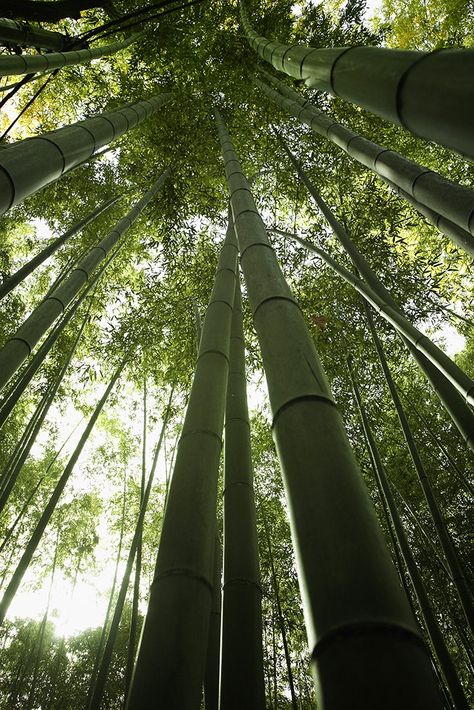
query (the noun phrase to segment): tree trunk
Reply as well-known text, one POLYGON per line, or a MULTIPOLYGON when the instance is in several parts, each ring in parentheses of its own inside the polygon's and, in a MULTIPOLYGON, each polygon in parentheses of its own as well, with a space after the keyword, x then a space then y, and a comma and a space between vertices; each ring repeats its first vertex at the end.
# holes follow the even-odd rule
POLYGON ((52 23, 56 23, 65 18, 79 19, 83 11, 94 8, 108 8, 111 4, 105 0, 6 0, 2 0, 2 11, 7 17, 20 18, 25 20, 52 23))
POLYGON ((470 217, 474 209, 474 192, 470 189, 452 182, 435 172, 413 162, 397 152, 376 144, 334 120, 329 116, 321 112, 301 95, 267 73, 263 72, 266 79, 277 86, 279 90, 274 91, 258 78, 254 80, 258 87, 281 108, 297 118, 301 122, 309 126, 313 132, 323 136, 341 148, 350 156, 375 173, 402 197, 406 199, 459 247, 474 258, 474 221, 470 227, 470 217), (443 230, 445 223, 448 228, 443 230))
POLYGON ((171 99, 171 94, 163 94, 144 101, 104 113, 92 118, 69 125, 48 133, 9 145, 0 152, 0 215, 25 198, 59 178, 67 171, 93 156, 96 151, 141 123, 171 99))
POLYGON ((301 312, 284 279, 223 122, 219 115, 217 120, 231 198, 233 218, 255 326, 261 349, 273 416, 273 430, 286 489, 308 636, 319 701, 332 710, 360 706, 367 710, 400 710, 417 710, 421 707, 441 708, 441 700, 429 657, 394 568, 322 368, 301 312), (345 672, 341 683, 341 667, 345 672))
POLYGON ((62 235, 56 239, 46 247, 36 256, 12 275, 4 280, 0 287, 0 300, 4 297, 36 269, 41 264, 59 249, 65 243, 105 211, 119 200, 122 196, 118 196, 108 200, 91 212, 84 218, 76 223, 62 235))
POLYGON ((0 388, 5 385, 24 360, 28 357, 40 338, 65 309, 74 297, 88 281, 99 264, 105 260, 111 251, 130 227, 137 220, 141 213, 162 186, 171 171, 167 170, 160 177, 137 203, 128 214, 117 223, 114 229, 86 254, 66 278, 32 313, 15 334, 6 343, 0 351, 0 388))
POLYGON ((110 393, 121 373, 125 364, 124 360, 117 369, 105 391, 98 403, 64 471, 56 485, 51 497, 44 510, 27 545, 15 571, 5 591, 0 604, 0 625, 4 620, 5 616, 46 528, 55 510, 58 501, 74 469, 76 463, 82 451, 106 401, 110 393))
POLYGON ((261 592, 250 436, 250 427, 247 402, 245 362, 245 350, 239 278, 237 279, 230 344, 230 359, 226 403, 224 464, 224 567, 222 613, 222 656, 220 686, 220 710, 265 710, 265 695, 263 671, 261 592))
POLYGON ((299 45, 287 46, 258 35, 251 27, 243 0, 239 4, 243 29, 252 48, 277 69, 299 80, 303 79, 308 86, 326 92, 362 107, 393 123, 403 126, 414 134, 448 147, 469 158, 474 159, 472 111, 474 92, 471 79, 474 72, 474 51, 470 49, 451 49, 429 52, 359 46, 316 49, 299 45))
POLYGON ((130 710, 147 710, 152 705, 165 707, 169 710, 182 710, 186 708, 199 708, 204 677, 213 584, 212 580, 218 474, 228 372, 229 343, 235 286, 237 250, 233 231, 230 224, 220 257, 214 286, 203 326, 200 349, 167 500, 154 578, 133 680, 127 705, 130 710))
POLYGON ((351 378, 354 396, 357 403, 362 423, 365 440, 375 474, 380 497, 384 499, 389 509, 397 540, 411 579, 420 608, 427 632, 431 641, 442 674, 454 702, 456 710, 469 710, 469 705, 458 677, 454 664, 444 641, 442 634, 409 545, 391 490, 387 477, 369 422, 354 373, 349 360, 348 359, 349 370, 351 378))

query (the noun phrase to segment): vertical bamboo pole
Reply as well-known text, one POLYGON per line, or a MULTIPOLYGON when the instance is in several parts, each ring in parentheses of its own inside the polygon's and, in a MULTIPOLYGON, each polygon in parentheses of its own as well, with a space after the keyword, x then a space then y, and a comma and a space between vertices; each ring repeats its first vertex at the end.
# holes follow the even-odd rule
POLYGON ((222 549, 218 533, 216 530, 213 569, 213 590, 210 617, 204 681, 204 697, 206 710, 218 710, 219 706, 219 671, 221 651, 221 588, 222 566, 222 549))
POLYGON ((383 705, 385 710, 441 708, 441 700, 427 651, 398 579, 328 385, 301 312, 284 279, 222 119, 218 114, 217 121, 231 197, 233 219, 255 325, 261 348, 273 415, 273 431, 282 468, 288 502, 313 669, 317 686, 317 695, 322 707, 338 710, 349 706, 377 710, 383 705))

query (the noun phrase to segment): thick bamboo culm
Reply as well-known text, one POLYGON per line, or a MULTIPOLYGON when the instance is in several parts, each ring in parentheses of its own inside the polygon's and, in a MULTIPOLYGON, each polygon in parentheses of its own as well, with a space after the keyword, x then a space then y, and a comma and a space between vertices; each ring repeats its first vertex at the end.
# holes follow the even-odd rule
POLYGON ((6 343, 0 351, 0 389, 6 384, 21 364, 30 354, 34 347, 52 324, 61 314, 75 296, 87 282, 99 264, 104 261, 117 243, 138 218, 142 212, 161 187, 171 172, 168 168, 138 202, 95 247, 89 250, 83 259, 74 267, 69 275, 42 302, 32 313, 13 336, 6 343))
POLYGON ((0 215, 30 195, 61 177, 64 173, 90 158, 101 148, 141 123, 171 99, 172 94, 162 94, 146 100, 95 116, 41 135, 9 145, 0 152, 0 215))
POLYGON ((248 294, 265 369, 273 418, 273 430, 284 479, 318 702, 332 710, 362 707, 366 710, 385 710, 441 708, 442 704, 430 659, 393 565, 323 370, 301 312, 284 279, 223 121, 217 113, 217 122, 231 198, 232 212, 248 294), (341 667, 346 675, 341 684, 341 667))
POLYGON ((233 231, 230 225, 221 252, 213 290, 203 325, 198 359, 167 499, 155 572, 137 660, 127 703, 128 710, 147 710, 154 706, 175 710, 186 708, 199 708, 205 672, 207 643, 213 588, 213 563, 215 543, 217 486, 229 364, 229 347, 237 263, 237 249, 233 231))
POLYGON ((85 64, 97 59, 110 56, 128 47, 140 37, 140 33, 136 33, 124 40, 97 47, 39 54, 35 55, 31 54, 0 56, 0 76, 25 75, 40 72, 47 72, 67 66, 85 64))
POLYGON ((220 710, 265 710, 262 639, 261 595, 253 474, 250 441, 250 427, 247 402, 244 339, 240 285, 237 279, 230 345, 230 362, 226 404, 224 456, 224 561, 222 615, 222 651, 220 685, 220 710))
POLYGON ((55 51, 62 51, 74 45, 78 49, 85 47, 87 43, 74 37, 70 37, 55 31, 46 30, 26 22, 21 22, 11 19, 2 17, 0 20, 0 43, 9 46, 19 46, 23 47, 27 46, 55 51))
POLYGON ((385 500, 393 526, 396 539, 407 568, 418 601, 425 626, 439 664, 440 669, 455 705, 456 710, 469 710, 469 705, 441 631, 412 552, 395 503, 387 476, 375 439, 373 435, 357 381, 350 359, 347 360, 354 396, 359 410, 364 436, 376 479, 380 497, 385 500))
POLYGON ((325 48, 318 49, 306 46, 287 46, 258 35, 251 27, 244 1, 240 0, 239 5, 242 26, 251 47, 275 68, 299 80, 304 80, 308 86, 342 98, 405 128, 415 134, 443 145, 474 159, 474 120, 472 110, 474 102, 474 49, 445 49, 429 52, 360 46, 325 48))
POLYGON ((311 128, 312 131, 328 139, 345 151, 348 155, 373 171, 403 198, 407 199, 415 208, 458 246, 474 258, 474 191, 444 178, 439 174, 408 159, 395 151, 376 144, 339 123, 316 108, 300 94, 266 72, 262 72, 266 80, 277 86, 278 91, 274 90, 256 77, 255 82, 263 92, 283 109, 311 128))
POLYGON ((0 286, 0 300, 4 297, 28 276, 41 264, 53 254, 64 244, 75 235, 118 201, 122 196, 117 196, 106 201, 99 206, 85 217, 74 224, 63 234, 57 238, 23 266, 10 276, 5 279, 0 286))

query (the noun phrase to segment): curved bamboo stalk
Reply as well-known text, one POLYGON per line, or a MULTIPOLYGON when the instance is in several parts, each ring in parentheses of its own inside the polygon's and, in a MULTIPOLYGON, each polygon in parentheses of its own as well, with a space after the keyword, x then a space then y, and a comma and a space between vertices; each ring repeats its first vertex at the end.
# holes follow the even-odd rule
POLYGON ((42 537, 45 530, 55 510, 58 501, 70 477, 92 430, 109 395, 120 375, 125 364, 125 359, 117 369, 105 391, 98 403, 89 421, 52 494, 37 524, 12 577, 4 592, 0 605, 0 624, 4 622, 5 616, 42 537))
POLYGON ((420 136, 445 146, 474 159, 472 104, 474 100, 474 88, 472 82, 474 71, 474 49, 446 49, 429 52, 358 46, 317 49, 299 45, 289 46, 268 40, 252 29, 244 2, 240 0, 239 5, 242 26, 250 46, 276 69, 296 78, 305 80, 306 84, 360 106, 420 136))
POLYGON ((134 675, 127 704, 130 710, 147 710, 154 705, 172 710, 199 707, 204 679, 213 583, 212 579, 215 538, 217 486, 228 372, 229 345, 237 263, 237 250, 233 230, 230 224, 220 256, 214 285, 203 326, 199 353, 167 500, 156 566, 134 675))
POLYGON ((474 191, 444 178, 440 174, 412 161, 395 151, 376 144, 334 120, 319 110, 295 91, 265 72, 262 72, 267 80, 278 87, 278 91, 273 90, 256 77, 254 80, 258 87, 281 108, 297 118, 301 122, 309 126, 313 132, 326 138, 338 146, 353 158, 376 174, 398 194, 409 201, 421 214, 437 227, 458 246, 474 258, 474 211, 474 191))
POLYGON ((456 710, 469 710, 469 705, 455 667, 445 642, 414 558, 395 503, 385 469, 382 462, 370 425, 361 396, 357 381, 349 357, 347 361, 354 395, 360 414, 365 439, 375 475, 380 498, 385 500, 388 507, 398 544, 410 576, 421 611, 425 626, 433 647, 442 674, 454 702, 456 710))
MULTIPOLYGON (((432 357, 426 356, 407 335, 403 334, 402 339, 423 372, 432 385, 436 393, 469 447, 474 448, 474 415, 450 378, 445 375, 441 368, 441 359, 439 364, 432 362, 432 357)), ((348 254, 357 270, 361 273, 372 291, 390 308, 397 313, 409 324, 401 308, 372 270, 343 227, 334 216, 291 152, 280 137, 280 142, 296 169, 298 174, 330 225, 334 233, 348 254)), ((465 374, 453 363, 455 372, 465 374)), ((305 248, 311 248, 306 241, 305 248)), ((442 351, 437 349, 439 353, 446 357, 442 351)), ((465 379, 464 385, 470 386, 465 379)), ((345 275, 351 273, 344 270, 345 275)), ((436 350, 432 352, 436 357, 436 350)))
POLYGON ((28 262, 9 277, 4 280, 0 287, 0 300, 4 297, 29 275, 41 264, 53 254, 65 243, 110 207, 114 205, 123 196, 119 195, 108 200, 103 203, 84 218, 73 225, 62 235, 58 237, 28 262))
POLYGON ((221 116, 216 116, 231 198, 233 219, 257 335, 260 343, 273 416, 273 431, 285 483, 313 670, 317 684, 317 697, 324 707, 340 710, 349 706, 378 710, 382 703, 385 710, 440 708, 441 702, 428 655, 393 565, 323 370, 301 312, 284 279, 221 116))
POLYGON ((15 143, 0 151, 0 215, 27 197, 59 178, 67 171, 93 156, 99 149, 141 123, 171 99, 172 95, 168 93, 159 95, 138 103, 125 106, 44 134, 15 143))
POLYGON ((143 525, 160 452, 167 424, 170 414, 174 389, 172 389, 165 412, 159 437, 155 450, 151 469, 148 479, 135 528, 134 535, 130 547, 124 574, 122 579, 106 644, 92 692, 88 710, 100 710, 104 691, 110 665, 128 588, 131 574, 139 542, 142 537, 143 525))
POLYGON ((0 389, 5 385, 21 364, 30 354, 39 340, 59 316, 87 282, 99 264, 105 260, 111 251, 157 193, 170 173, 168 168, 137 203, 96 246, 89 250, 85 256, 70 273, 32 313, 18 330, 6 343, 0 351, 0 389))
POLYGON ((110 56, 128 47, 140 37, 142 33, 136 33, 125 40, 111 43, 107 45, 91 48, 79 49, 71 51, 53 52, 35 55, 25 54, 20 55, 0 56, 0 76, 26 75, 38 72, 50 71, 67 66, 85 64, 97 59, 110 56))
POLYGON ((239 278, 237 278, 230 344, 230 361, 226 403, 224 465, 224 563, 222 617, 222 653, 220 687, 220 710, 265 710, 265 693, 263 671, 261 591, 250 437, 250 427, 247 400, 245 362, 245 348, 239 278))

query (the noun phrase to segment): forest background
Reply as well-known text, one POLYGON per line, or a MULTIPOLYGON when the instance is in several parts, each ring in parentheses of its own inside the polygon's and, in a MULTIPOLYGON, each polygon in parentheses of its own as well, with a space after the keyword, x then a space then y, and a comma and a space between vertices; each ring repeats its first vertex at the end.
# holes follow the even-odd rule
MULTIPOLYGON (((5 278, 45 245, 106 199, 121 193, 120 201, 77 235, 1 302, 0 335, 4 343, 70 261, 105 234, 166 167, 174 166, 173 175, 131 230, 121 251, 78 314, 90 313, 84 335, 0 521, 0 536, 10 536, 2 550, 2 582, 5 586, 90 413, 124 355, 129 361, 85 448, 10 611, 1 635, 0 707, 83 707, 110 594, 116 594, 112 578, 120 579, 139 509, 142 468, 144 392, 146 388, 146 456, 148 469, 172 387, 172 407, 144 528, 139 624, 145 611, 173 458, 197 354, 196 323, 205 315, 227 219, 227 191, 212 109, 217 104, 223 114, 267 227, 314 240, 350 268, 350 264, 269 128, 279 129, 380 278, 417 326, 445 348, 468 374, 474 376, 473 296, 472 261, 366 169, 283 113, 252 83, 258 61, 240 29, 236 2, 201 2, 144 25, 146 33, 121 53, 87 65, 62 68, 2 140, 4 145, 113 108, 171 90, 174 99, 137 128, 113 142, 112 149, 12 209, 0 222, 0 272, 5 278)), ((464 649, 462 613, 446 577, 429 514, 414 473, 368 332, 359 296, 324 263, 281 234, 272 232, 270 238, 319 351, 385 533, 386 526, 351 390, 345 357, 351 356, 416 559, 462 679, 467 683, 470 660, 464 649)), ((300 598, 279 468, 272 442, 260 356, 248 309, 244 303, 263 598, 266 695, 268 708, 314 708, 300 598)), ((278 1, 251 4, 252 23, 264 35, 289 44, 300 43, 315 46, 373 45, 422 49, 474 44, 473 2, 389 0, 370 10, 362 0, 295 4, 278 1)), ((437 497, 466 570, 472 575, 474 560, 468 546, 468 493, 434 440, 439 440, 465 476, 472 475, 472 457, 394 332, 377 320, 378 329, 437 497)), ((354 106, 300 87, 304 94, 343 123, 464 185, 473 186, 472 165, 442 148, 415 137, 354 106)), ((5 465, 38 402, 71 347, 74 331, 67 328, 3 429, 0 465, 5 465)), ((102 707, 122 707, 133 590, 131 584, 102 707)), ((110 14, 99 8, 45 27, 77 36, 107 21, 110 14)), ((2 134, 39 88, 35 82, 25 85, 1 111, 0 130, 2 134)), ((120 1, 113 4, 119 15, 136 9, 136 3, 120 1)))

